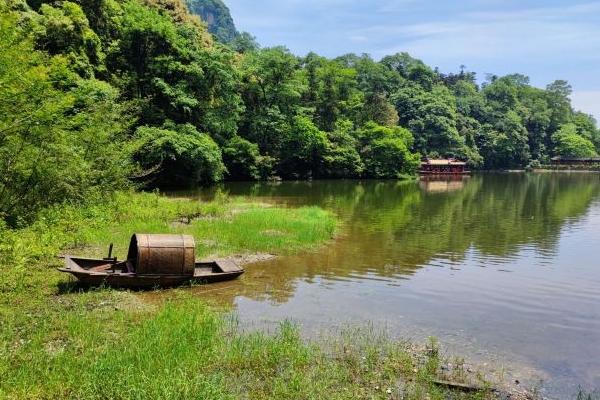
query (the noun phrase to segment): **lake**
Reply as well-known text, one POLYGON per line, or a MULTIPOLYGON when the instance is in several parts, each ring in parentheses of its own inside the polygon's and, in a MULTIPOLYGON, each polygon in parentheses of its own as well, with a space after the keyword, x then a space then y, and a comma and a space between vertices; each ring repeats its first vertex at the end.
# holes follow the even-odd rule
MULTIPOLYGON (((467 178, 413 182, 351 180, 271 183, 229 183, 219 189, 233 196, 249 196, 262 201, 292 206, 317 205, 338 214, 342 222, 339 237, 317 251, 248 265, 246 273, 240 281, 214 288, 200 289, 199 294, 216 297, 235 306, 242 323, 250 327, 275 329, 281 320, 291 319, 301 326, 306 335, 317 335, 355 325, 370 325, 387 330, 390 334, 423 342, 429 336, 436 336, 449 354, 458 354, 476 362, 505 366, 507 375, 534 385, 541 379, 544 392, 556 397, 571 396, 580 386, 587 388, 600 387, 600 174, 535 174, 511 173, 477 175, 467 178)), ((210 197, 216 189, 188 194, 192 196, 210 197)))

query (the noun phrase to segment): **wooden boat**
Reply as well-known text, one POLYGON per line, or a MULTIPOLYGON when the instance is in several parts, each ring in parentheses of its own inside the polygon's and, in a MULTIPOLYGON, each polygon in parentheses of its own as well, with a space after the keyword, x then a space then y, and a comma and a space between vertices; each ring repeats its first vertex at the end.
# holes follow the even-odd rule
POLYGON ((170 275, 164 274, 156 275, 138 274, 130 270, 127 261, 108 261, 104 259, 90 259, 67 256, 65 260, 65 267, 58 271, 69 273, 76 277, 80 283, 93 286, 100 286, 146 288, 178 286, 187 283, 211 283, 232 280, 244 273, 244 269, 230 261, 196 262, 193 275, 170 275))
POLYGON ((103 259, 93 259, 70 256, 65 256, 65 267, 58 270, 71 274, 82 284, 96 286, 105 285, 115 287, 148 288, 161 287, 171 287, 189 283, 212 283, 235 279, 244 273, 244 269, 232 261, 226 260, 219 260, 207 262, 196 262, 194 256, 195 246, 193 237, 181 235, 141 235, 137 234, 132 237, 127 260, 121 261, 111 257, 112 249, 111 245, 108 257, 103 259))

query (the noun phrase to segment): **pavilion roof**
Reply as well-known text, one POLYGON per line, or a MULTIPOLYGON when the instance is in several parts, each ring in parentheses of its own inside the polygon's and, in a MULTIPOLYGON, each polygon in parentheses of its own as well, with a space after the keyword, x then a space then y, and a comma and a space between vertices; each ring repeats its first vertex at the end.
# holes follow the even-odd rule
POLYGON ((422 162, 423 165, 446 166, 467 166, 466 162, 461 161, 453 159, 428 159, 422 162))

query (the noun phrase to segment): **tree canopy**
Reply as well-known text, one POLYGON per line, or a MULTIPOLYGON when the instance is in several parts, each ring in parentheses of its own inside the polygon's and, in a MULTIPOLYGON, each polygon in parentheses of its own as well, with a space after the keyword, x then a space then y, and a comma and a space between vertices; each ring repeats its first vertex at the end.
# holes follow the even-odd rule
POLYGON ((558 79, 541 89, 530 85, 528 77, 518 74, 490 77, 479 86, 474 73, 461 66, 460 72, 444 74, 403 52, 376 60, 367 55, 347 54, 331 60, 313 53, 299 58, 284 47, 261 48, 250 34, 237 32, 220 0, 102 0, 96 1, 0 0, 0 214, 12 224, 38 209, 61 201, 78 199, 90 192, 136 184, 151 186, 209 184, 222 179, 313 178, 396 178, 414 173, 422 156, 458 157, 476 168, 519 168, 547 162, 553 156, 594 156, 600 148, 600 133, 594 118, 571 108, 569 83, 558 79))

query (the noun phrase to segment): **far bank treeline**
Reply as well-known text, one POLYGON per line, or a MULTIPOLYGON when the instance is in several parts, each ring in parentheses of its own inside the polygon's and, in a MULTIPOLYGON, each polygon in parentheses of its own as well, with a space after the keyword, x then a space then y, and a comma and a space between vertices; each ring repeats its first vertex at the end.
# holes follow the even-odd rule
MULTIPOLYGON (((0 0, 0 216, 11 225, 30 219, 38 209, 67 200, 82 199, 136 183, 161 187, 207 184, 225 179, 250 180, 278 177, 286 179, 363 177, 370 178, 393 178, 414 174, 422 156, 458 157, 469 162, 473 168, 514 168, 541 165, 554 155, 595 156, 600 146, 600 134, 592 117, 572 109, 569 98, 571 89, 567 82, 558 80, 541 89, 530 86, 527 77, 520 75, 494 76, 478 87, 474 73, 462 70, 445 75, 404 53, 386 57, 378 62, 366 55, 348 54, 332 60, 313 54, 298 58, 283 47, 261 49, 249 34, 235 34, 228 45, 217 43, 198 17, 191 15, 180 0, 91 0, 48 2, 41 0, 0 0)), ((203 0, 192 0, 191 8, 199 8, 203 0)))

